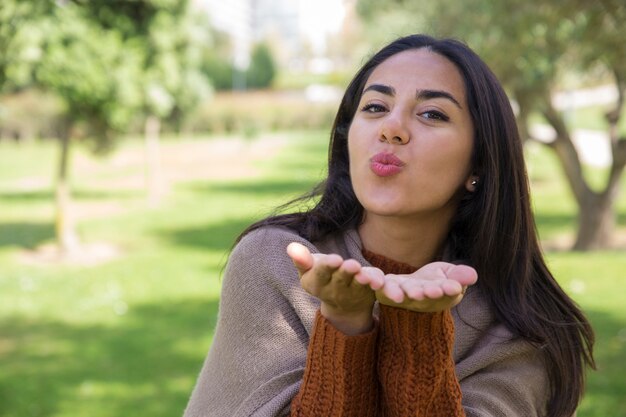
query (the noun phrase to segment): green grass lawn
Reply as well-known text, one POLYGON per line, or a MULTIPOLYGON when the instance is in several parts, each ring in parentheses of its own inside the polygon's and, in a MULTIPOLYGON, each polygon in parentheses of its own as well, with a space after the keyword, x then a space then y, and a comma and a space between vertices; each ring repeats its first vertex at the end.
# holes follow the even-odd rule
MULTIPOLYGON (((218 307, 221 269, 234 239, 251 221, 269 213, 272 208, 306 190, 323 176, 327 142, 326 133, 293 133, 249 142, 233 139, 169 140, 162 144, 164 195, 161 205, 150 209, 144 203, 142 153, 140 142, 126 142, 113 156, 101 161, 76 148, 73 171, 79 233, 85 246, 94 250, 75 262, 55 262, 46 255, 53 240, 51 188, 56 149, 50 145, 14 146, 0 143, 0 358, 0 417, 50 416, 116 416, 126 415, 167 416, 181 415, 211 341, 218 307), (97 262, 107 254, 107 261, 97 262)), ((598 371, 589 375, 589 388, 579 412, 579 417, 626 417, 626 307, 620 285, 626 270, 626 254, 617 250, 587 254, 555 250, 547 253, 550 265, 565 289, 582 305, 596 327, 598 371)), ((550 154, 532 145, 528 151, 539 231, 544 239, 556 248, 572 239, 576 210, 550 154)), ((621 230, 626 229, 626 180, 619 204, 621 230)))

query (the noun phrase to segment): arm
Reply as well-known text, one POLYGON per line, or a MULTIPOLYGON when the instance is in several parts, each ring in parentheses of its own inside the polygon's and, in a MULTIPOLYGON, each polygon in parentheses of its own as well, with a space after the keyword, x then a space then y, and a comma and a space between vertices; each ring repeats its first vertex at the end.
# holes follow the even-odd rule
POLYGON ((373 289, 382 287, 382 277, 372 276, 362 273, 361 265, 353 260, 344 260, 337 255, 311 254, 307 248, 298 244, 290 244, 287 250, 299 272, 302 288, 320 300, 321 304, 309 346, 306 367, 300 391, 292 403, 291 412, 292 417, 336 417, 353 416, 357 417, 376 416, 378 400, 378 393, 375 374, 376 340, 377 333, 372 314, 375 297, 373 289))
POLYGON ((465 287, 476 282, 476 272, 469 267, 438 262, 427 265, 412 274, 390 275, 385 276, 385 287, 377 292, 377 297, 381 303, 378 369, 382 399, 383 416, 465 416, 461 401, 461 390, 456 376, 453 357, 454 325, 449 309, 463 298, 465 287))
POLYGON ((339 417, 350 416, 361 417, 376 416, 378 393, 376 382, 376 354, 377 328, 363 334, 348 336, 337 330, 319 311, 309 347, 302 385, 291 405, 291 417, 339 417))
MULTIPOLYGON (((232 252, 224 275, 218 322, 212 345, 186 410, 185 417, 212 417, 235 416, 275 417, 289 415, 292 401, 299 391, 303 393, 300 404, 311 404, 311 395, 307 396, 308 388, 315 389, 320 387, 314 381, 317 370, 304 376, 309 357, 311 365, 307 369, 315 370, 314 363, 325 363, 314 358, 327 359, 325 348, 336 349, 336 360, 346 362, 352 356, 359 358, 349 344, 360 347, 366 356, 375 350, 376 330, 358 337, 370 338, 375 342, 362 344, 340 333, 326 321, 316 317, 321 302, 301 288, 298 272, 285 252, 287 245, 296 240, 314 251, 313 246, 288 230, 276 228, 266 228, 255 231, 243 238, 232 252), (303 378, 307 387, 300 391, 303 378), (314 353, 307 356, 307 349, 314 353), (312 341, 309 345, 309 334, 312 341)), ((375 385, 375 379, 370 377, 364 381, 375 385)), ((330 378, 325 372, 321 374, 335 382, 335 373, 330 378)), ((373 360, 368 362, 373 373, 375 368, 373 360)), ((344 381, 351 381, 355 378, 348 375, 344 381)), ((332 386, 325 381, 321 388, 332 386)), ((350 399, 359 398, 350 395, 350 399)), ((339 368, 332 366, 333 371, 339 368)))
POLYGON ((400 308, 381 305, 378 368, 384 416, 395 417, 412 417, 416 416, 443 417, 465 416, 461 402, 461 390, 455 374, 455 367, 452 355, 454 336, 454 325, 449 311, 422 313, 400 308))
MULTIPOLYGON (((383 403, 389 416, 411 415, 404 410, 415 407, 415 403, 398 404, 397 398, 413 398, 422 402, 421 409, 429 410, 429 415, 480 417, 535 417, 544 415, 549 391, 544 359, 540 350, 513 334, 502 325, 495 322, 488 306, 477 290, 466 294, 447 293, 441 298, 429 298, 424 292, 432 294, 432 290, 424 290, 428 282, 407 282, 411 278, 418 278, 415 274, 386 276, 393 281, 392 291, 382 292, 376 296, 389 306, 381 305, 380 328, 379 377, 383 386, 383 403), (457 326, 456 334, 457 352, 452 352, 454 327, 449 310, 421 314, 410 310, 436 311, 437 307, 448 302, 448 307, 459 302, 461 297, 467 299, 453 311, 457 326), (410 371, 416 366, 400 367, 400 372, 395 374, 389 370, 398 366, 398 362, 421 364, 430 382, 415 386, 416 374, 410 371), (435 408, 429 408, 427 401, 429 394, 434 400, 435 408), (390 353, 390 346, 409 346, 390 353), (442 415, 439 407, 449 407, 442 415), (420 299, 412 298, 406 293, 410 293, 420 299), (456 367, 452 358, 457 357, 456 367)), ((476 277, 457 269, 466 277, 452 277, 464 286, 474 284, 476 277)))
POLYGON ((298 391, 303 374, 309 337, 308 332, 312 325, 319 303, 300 288, 297 273, 289 258, 284 255, 285 247, 295 236, 290 232, 277 229, 262 229, 251 233, 243 238, 231 253, 223 278, 218 320, 210 351, 203 366, 185 412, 185 417, 245 417, 249 416, 270 417, 287 415, 291 401, 298 391))
MULTIPOLYGON (((514 338, 511 333, 500 324, 480 331, 465 322, 460 320, 456 338, 467 344, 471 339, 471 346, 454 365, 452 357, 452 337, 448 333, 455 330, 449 312, 433 313, 417 313, 387 306, 381 306, 379 337, 379 377, 383 387, 381 400, 390 416, 405 416, 416 415, 403 412, 420 402, 422 409, 429 410, 427 416, 508 417, 537 417, 545 415, 549 389, 543 356, 540 350, 519 338, 514 338), (415 366, 398 367, 398 363, 420 363, 424 366, 418 373, 410 372, 415 366), (409 403, 390 402, 386 398, 412 398, 409 403), (418 375, 428 375, 428 382, 419 383, 418 375), (392 352, 390 346, 409 346, 392 352), (481 334, 476 339, 467 334, 481 334), (420 329, 416 332, 407 331, 409 328, 420 329), (395 368, 399 368, 400 372, 390 372, 395 368), (447 409, 446 413, 440 414, 441 409, 447 409)), ((468 317, 471 323, 477 317, 468 317)))

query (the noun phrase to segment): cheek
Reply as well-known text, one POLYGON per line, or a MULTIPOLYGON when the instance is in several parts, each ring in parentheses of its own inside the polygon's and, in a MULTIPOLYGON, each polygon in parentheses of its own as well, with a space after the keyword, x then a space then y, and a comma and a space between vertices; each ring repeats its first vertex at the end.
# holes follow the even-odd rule
POLYGON ((349 164, 351 173, 361 164, 363 159, 367 153, 367 149, 361 135, 360 136, 358 127, 351 126, 348 134, 347 145, 349 164))

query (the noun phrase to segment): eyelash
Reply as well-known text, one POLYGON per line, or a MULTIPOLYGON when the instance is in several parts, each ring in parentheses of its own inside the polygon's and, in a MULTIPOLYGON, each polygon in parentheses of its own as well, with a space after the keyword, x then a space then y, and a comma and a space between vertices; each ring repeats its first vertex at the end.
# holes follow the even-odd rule
POLYGON ((440 112, 432 110, 431 110, 421 113, 422 116, 428 114, 434 115, 434 117, 427 117, 428 119, 444 121, 448 121, 450 118, 446 115, 440 112))
MULTIPOLYGON (((444 121, 449 121, 449 117, 441 112, 433 110, 429 110, 419 114, 420 116, 431 115, 424 118, 431 120, 444 121)), ((380 104, 372 103, 366 105, 360 110, 367 113, 376 113, 386 111, 386 107, 380 104)))
POLYGON ((388 110, 382 105, 374 103, 369 103, 371 104, 366 104, 361 110, 361 111, 369 113, 374 113, 388 110))

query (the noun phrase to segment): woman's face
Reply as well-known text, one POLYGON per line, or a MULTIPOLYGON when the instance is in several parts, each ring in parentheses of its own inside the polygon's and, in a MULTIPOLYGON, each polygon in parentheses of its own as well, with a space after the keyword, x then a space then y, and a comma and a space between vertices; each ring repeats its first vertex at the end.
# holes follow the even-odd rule
POLYGON ((367 215, 392 216, 452 216, 456 208, 458 191, 462 188, 472 189, 470 161, 473 147, 473 124, 469 113, 463 78, 455 65, 442 56, 423 48, 401 52, 389 58, 374 69, 365 85, 363 94, 349 130, 348 139, 351 178, 354 190, 367 215))

